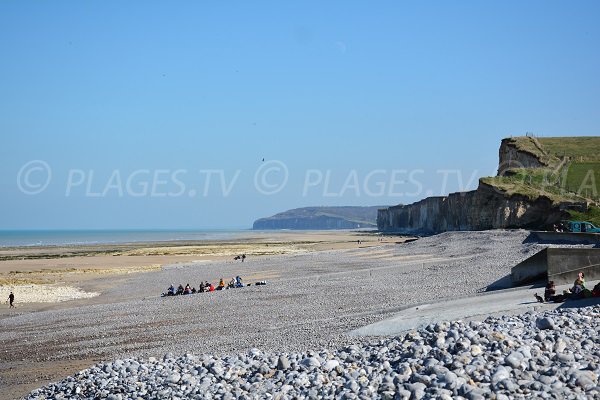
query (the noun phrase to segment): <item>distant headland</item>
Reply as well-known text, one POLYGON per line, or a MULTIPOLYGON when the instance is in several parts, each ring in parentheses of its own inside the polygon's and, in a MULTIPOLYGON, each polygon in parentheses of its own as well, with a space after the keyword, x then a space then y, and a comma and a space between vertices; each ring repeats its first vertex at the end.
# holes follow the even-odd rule
POLYGON ((293 209, 276 214, 272 216, 256 220, 253 225, 253 230, 273 230, 280 229, 303 230, 355 229, 359 228, 376 229, 377 225, 376 221, 377 217, 377 213, 380 208, 385 208, 385 206, 371 206, 367 207, 351 206, 340 206, 336 207, 306 207, 293 209))

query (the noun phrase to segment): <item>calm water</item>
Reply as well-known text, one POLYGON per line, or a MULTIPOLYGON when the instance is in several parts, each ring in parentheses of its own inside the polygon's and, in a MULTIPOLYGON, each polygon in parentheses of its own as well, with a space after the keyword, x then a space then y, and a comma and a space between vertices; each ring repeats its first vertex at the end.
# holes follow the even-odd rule
POLYGON ((248 232, 248 230, 0 230, 0 247, 23 246, 82 245, 141 242, 179 241, 221 240, 234 239, 248 232))

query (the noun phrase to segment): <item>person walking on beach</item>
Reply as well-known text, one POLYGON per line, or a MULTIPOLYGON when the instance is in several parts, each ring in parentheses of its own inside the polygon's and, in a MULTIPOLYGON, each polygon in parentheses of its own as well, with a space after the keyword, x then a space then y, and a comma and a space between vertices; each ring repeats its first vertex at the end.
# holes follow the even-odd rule
POLYGON ((15 308, 14 303, 15 296, 14 296, 13 292, 10 292, 8 299, 10 306, 9 304, 9 308, 15 308))

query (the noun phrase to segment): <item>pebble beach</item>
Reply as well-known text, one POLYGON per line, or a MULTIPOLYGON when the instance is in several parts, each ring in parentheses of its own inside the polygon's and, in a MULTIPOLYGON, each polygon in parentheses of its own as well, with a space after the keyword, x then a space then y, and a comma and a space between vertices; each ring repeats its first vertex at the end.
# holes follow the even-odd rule
POLYGON ((482 322, 442 322, 396 337, 362 345, 350 345, 333 351, 317 350, 295 353, 265 353, 255 348, 245 353, 222 357, 166 354, 162 359, 121 359, 97 365, 62 381, 32 392, 27 399, 92 399, 100 397, 113 400, 150 398, 241 399, 259 398, 290 399, 298 398, 389 399, 409 399, 438 398, 442 399, 527 398, 561 399, 568 398, 599 398, 598 378, 600 371, 600 306, 498 318, 489 318, 482 322))
POLYGON ((165 265, 159 270, 128 276, 93 299, 92 303, 17 315, 0 320, 0 339, 6 346, 1 360, 7 365, 17 365, 23 360, 46 365, 73 361, 89 363, 54 380, 42 374, 35 379, 58 382, 30 387, 28 398, 212 398, 307 398, 336 397, 356 398, 489 397, 491 392, 516 397, 548 392, 555 397, 593 398, 598 376, 598 308, 546 310, 536 308, 534 298, 529 312, 511 316, 496 316, 478 321, 446 321, 418 327, 398 337, 355 337, 348 332, 391 317, 404 309, 423 303, 475 296, 506 280, 512 266, 547 246, 528 241, 528 231, 518 231, 452 232, 420 239, 412 242, 249 258, 245 263, 221 261, 165 265), (240 274, 247 283, 265 280, 268 285, 164 298, 159 295, 170 285, 225 280, 240 274), (561 370, 560 384, 542 377, 561 370), (538 327, 543 318, 550 320, 552 329, 538 327), (565 342, 563 351, 554 351, 554 344, 565 342), (577 385, 576 371, 583 371, 577 385))

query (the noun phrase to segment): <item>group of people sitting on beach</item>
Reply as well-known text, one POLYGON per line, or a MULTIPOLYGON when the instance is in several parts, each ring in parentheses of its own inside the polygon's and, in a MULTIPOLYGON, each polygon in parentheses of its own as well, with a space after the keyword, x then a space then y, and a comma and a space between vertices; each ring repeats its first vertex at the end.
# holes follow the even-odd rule
MULTIPOLYGON (((172 284, 162 296, 169 296, 186 295, 207 292, 212 292, 220 290, 237 288, 241 288, 245 286, 250 286, 250 284, 245 285, 241 277, 237 276, 231 279, 227 285, 226 285, 224 280, 221 278, 218 285, 216 286, 207 281, 201 282, 198 288, 192 287, 188 283, 185 287, 180 284, 177 289, 172 284)), ((255 283, 255 285, 266 285, 266 281, 260 281, 255 283)))
POLYGON ((600 283, 596 284, 594 288, 591 291, 585 287, 585 276, 583 272, 579 272, 577 277, 572 287, 566 290, 561 294, 556 294, 556 289, 554 281, 549 281, 546 286, 543 300, 540 295, 535 294, 536 299, 540 302, 563 302, 567 300, 574 300, 595 297, 600 297, 600 283))

